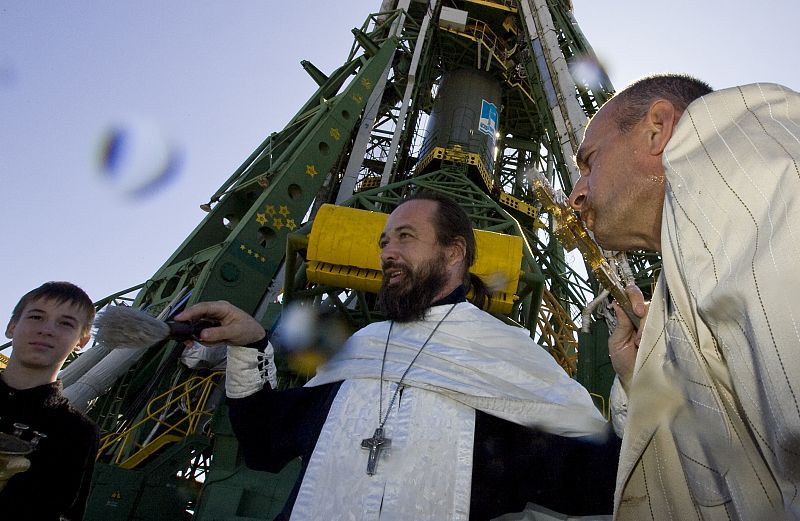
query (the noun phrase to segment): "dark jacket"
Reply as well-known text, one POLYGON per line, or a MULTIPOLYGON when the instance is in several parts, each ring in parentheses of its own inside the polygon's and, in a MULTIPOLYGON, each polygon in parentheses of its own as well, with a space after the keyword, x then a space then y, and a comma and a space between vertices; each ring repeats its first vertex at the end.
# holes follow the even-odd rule
POLYGON ((15 431, 14 423, 22 423, 29 427, 21 437, 27 441, 31 439, 32 431, 37 431, 46 435, 31 454, 27 456, 31 463, 29 469, 12 477, 0 494, 0 519, 11 521, 79 521, 83 519, 95 457, 98 449, 99 437, 98 427, 81 413, 71 407, 62 393, 61 383, 57 382, 23 390, 12 389, 0 377, 0 431, 11 434, 15 431))

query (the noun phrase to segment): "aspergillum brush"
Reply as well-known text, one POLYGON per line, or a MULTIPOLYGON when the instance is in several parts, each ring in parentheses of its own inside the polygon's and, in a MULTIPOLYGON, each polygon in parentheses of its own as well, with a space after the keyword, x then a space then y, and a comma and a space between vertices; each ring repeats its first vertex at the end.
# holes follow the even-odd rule
POLYGON ((194 321, 162 321, 139 309, 126 306, 107 306, 97 317, 94 322, 95 336, 96 341, 110 348, 124 347, 135 348, 147 348, 167 339, 172 339, 177 341, 198 340, 201 331, 206 328, 219 326, 219 322, 202 319, 194 321))

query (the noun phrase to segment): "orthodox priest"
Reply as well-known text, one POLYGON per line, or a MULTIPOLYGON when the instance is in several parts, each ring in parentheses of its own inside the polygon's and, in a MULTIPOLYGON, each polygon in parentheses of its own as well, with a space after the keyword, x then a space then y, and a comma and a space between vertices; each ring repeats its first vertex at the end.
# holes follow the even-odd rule
POLYGON ((225 302, 201 302, 176 317, 179 321, 203 317, 217 319, 222 326, 204 330, 202 341, 228 343, 226 388, 232 424, 249 468, 276 472, 299 455, 303 463, 298 481, 279 519, 450 520, 485 520, 523 510, 530 503, 568 515, 611 514, 619 442, 583 387, 575 381, 522 329, 505 324, 465 299, 470 285, 479 306, 487 300, 485 285, 468 271, 476 256, 474 233, 466 212, 450 199, 434 193, 421 193, 399 205, 389 217, 379 240, 383 281, 379 299, 388 319, 358 330, 305 387, 276 391, 273 349, 263 328, 248 314, 225 302))

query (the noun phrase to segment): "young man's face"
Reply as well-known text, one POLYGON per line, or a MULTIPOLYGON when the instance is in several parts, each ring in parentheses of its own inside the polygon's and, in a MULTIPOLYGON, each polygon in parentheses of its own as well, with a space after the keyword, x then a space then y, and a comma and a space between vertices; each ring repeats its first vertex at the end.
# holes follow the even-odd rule
POLYGON ((39 299, 27 304, 23 310, 18 321, 9 322, 5 335, 12 340, 12 356, 21 366, 31 369, 59 369, 70 352, 85 345, 89 338, 89 333, 84 333, 86 317, 78 306, 70 302, 59 302, 49 299, 39 299))

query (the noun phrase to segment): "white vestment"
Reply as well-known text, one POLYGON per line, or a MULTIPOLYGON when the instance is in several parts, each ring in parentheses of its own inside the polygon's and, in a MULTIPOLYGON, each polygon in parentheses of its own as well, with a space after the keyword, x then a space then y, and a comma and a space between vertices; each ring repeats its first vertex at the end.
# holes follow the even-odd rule
POLYGON ((308 386, 344 380, 329 413, 312 456, 292 512, 292 519, 325 519, 333 511, 341 519, 368 520, 465 520, 469 518, 475 415, 475 408, 498 417, 564 436, 590 435, 605 431, 606 422, 583 387, 569 377, 548 353, 534 343, 526 330, 509 326, 465 301, 456 305, 428 342, 402 382, 404 388, 396 398, 384 428, 392 447, 381 452, 375 476, 366 475, 368 451, 361 448, 361 441, 372 436, 378 424, 380 386, 384 385, 382 411, 384 415, 403 372, 452 305, 433 306, 424 321, 393 324, 386 356, 383 385, 380 380, 381 368, 390 322, 373 323, 354 334, 337 356, 319 370, 308 386))

